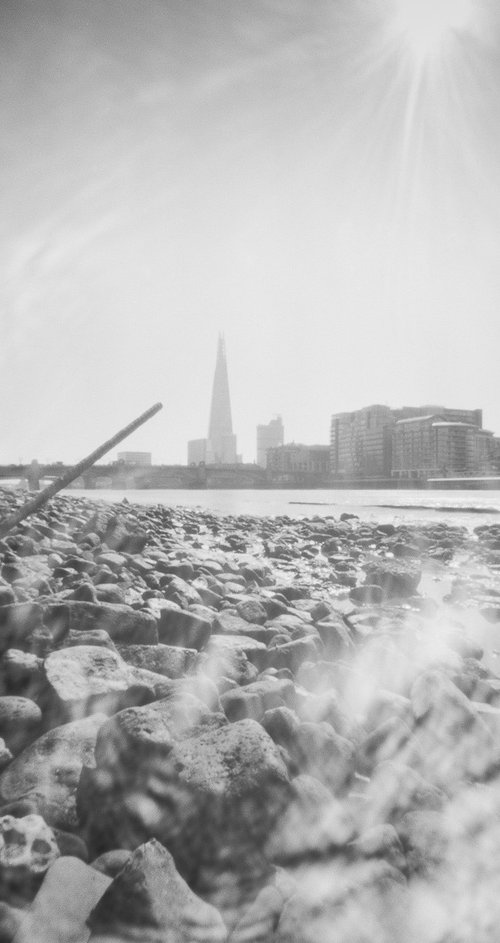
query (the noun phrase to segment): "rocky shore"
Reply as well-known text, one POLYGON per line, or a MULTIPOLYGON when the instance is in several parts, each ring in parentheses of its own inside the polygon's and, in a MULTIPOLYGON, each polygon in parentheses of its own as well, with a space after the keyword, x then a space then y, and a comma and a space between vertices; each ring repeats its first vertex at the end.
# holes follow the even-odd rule
MULTIPOLYGON (((500 638, 500 524, 468 529, 436 523, 419 526, 372 525, 349 515, 310 519, 226 517, 186 509, 107 504, 61 495, 0 542, 0 943, 195 943, 323 943, 471 943, 496 941, 500 912, 500 686, 495 654, 500 638)), ((18 493, 0 491, 0 520, 22 501, 18 493)))

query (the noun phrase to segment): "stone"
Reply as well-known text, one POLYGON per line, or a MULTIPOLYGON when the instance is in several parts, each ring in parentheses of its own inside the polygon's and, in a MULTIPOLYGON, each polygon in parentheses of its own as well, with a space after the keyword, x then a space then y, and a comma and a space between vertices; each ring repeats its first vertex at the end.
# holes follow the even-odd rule
POLYGON ((350 598, 357 603, 364 603, 374 605, 378 605, 382 603, 384 598, 384 591, 382 587, 375 584, 365 583, 365 584, 351 588, 349 594, 350 598))
POLYGON ((96 563, 109 567, 112 570, 118 572, 127 564, 127 560, 125 556, 115 551, 107 551, 101 553, 96 556, 96 563))
POLYGON ((0 902, 0 943, 12 943, 16 935, 24 916, 23 910, 12 906, 4 902, 0 902))
POLYGON ((54 709, 66 720, 74 720, 93 713, 113 713, 129 705, 146 703, 154 698, 150 686, 139 684, 127 665, 119 655, 103 647, 83 645, 61 649, 52 653, 45 659, 44 668, 48 686, 54 697, 54 709))
POLYGON ((157 569, 164 573, 179 577, 188 582, 194 579, 194 567, 192 563, 187 560, 179 561, 169 560, 168 562, 164 561, 158 561, 157 569))
POLYGON ((2 659, 2 665, 5 687, 8 694, 12 691, 17 695, 37 700, 45 683, 43 671, 43 660, 34 654, 14 649, 8 649, 2 659))
POLYGON ((305 661, 314 661, 318 659, 319 654, 317 645, 313 637, 307 637, 288 642, 272 648, 268 653, 268 664, 273 667, 290 669, 293 673, 297 672, 301 665, 305 661))
POLYGON ((178 872, 171 854, 157 841, 153 839, 138 847, 107 889, 88 918, 88 924, 92 931, 92 938, 110 937, 143 940, 147 943, 176 943, 181 940, 209 940, 213 943, 224 943, 227 938, 227 931, 220 915, 215 908, 201 900, 189 887, 178 872))
POLYGON ((335 859, 311 864, 306 877, 296 894, 292 895, 285 904, 273 943, 318 943, 322 941, 338 941, 344 943, 364 943, 370 941, 399 941, 416 939, 410 925, 410 897, 401 873, 384 861, 375 859, 347 864, 335 859))
POLYGON ((274 880, 262 888, 252 902, 246 907, 234 926, 231 930, 230 943, 268 943, 273 937, 285 904, 293 892, 295 883, 282 872, 277 871, 274 880))
POLYGON ((27 747, 14 759, 0 778, 0 797, 7 803, 23 798, 32 799, 38 812, 48 825, 68 831, 74 831, 79 825, 76 810, 76 792, 83 764, 90 766, 94 764, 94 750, 98 730, 106 718, 101 714, 96 714, 91 717, 54 728, 27 747))
POLYGON ((354 650, 354 643, 350 632, 346 624, 343 619, 332 614, 314 624, 323 644, 325 657, 332 658, 342 657, 354 650))
POLYGON ((213 632, 222 635, 237 635, 241 634, 245 636, 248 634, 248 621, 236 613, 230 610, 223 610, 217 614, 213 624, 213 632))
POLYGON ((320 856, 333 855, 344 852, 353 837, 354 826, 345 803, 334 798, 329 790, 320 781, 307 774, 302 774, 292 779, 291 800, 271 831, 266 844, 266 855, 274 862, 286 867, 320 856))
POLYGON ((165 598, 176 602, 184 609, 188 609, 190 604, 202 604, 202 599, 198 591, 185 580, 178 576, 172 576, 163 588, 165 598))
POLYGON ((412 561, 392 560, 385 560, 368 564, 365 568, 367 582, 378 585, 382 588, 385 599, 412 597, 416 592, 422 576, 422 571, 420 565, 412 561))
POLYGON ((68 856, 78 858, 88 864, 88 850, 84 841, 78 835, 56 828, 52 829, 61 856, 68 856))
POLYGON ((0 737, 0 772, 4 770, 8 766, 14 756, 6 745, 4 740, 0 737))
POLYGON ((259 625, 263 625, 268 618, 268 614, 264 605, 259 599, 249 598, 237 604, 236 609, 238 616, 247 622, 259 625))
POLYGON ((283 747, 289 752, 293 752, 296 748, 298 731, 300 727, 300 721, 295 712, 288 707, 283 706, 279 706, 266 711, 262 720, 262 724, 267 733, 269 734, 275 743, 283 747))
POLYGON ((87 840, 92 854, 100 854, 115 847, 134 848, 142 841, 156 838, 173 854, 178 870, 191 882, 202 869, 246 869, 246 862, 261 849, 271 826, 287 801, 290 787, 287 772, 278 749, 259 724, 250 719, 204 730, 199 726, 178 739, 172 737, 169 718, 154 728, 153 737, 145 732, 145 740, 150 740, 147 764, 138 763, 132 750, 128 770, 124 760, 108 749, 109 737, 102 734, 102 756, 99 742, 96 749, 97 770, 90 772, 79 807, 85 806, 87 840))
POLYGON ((113 879, 122 871, 125 866, 132 857, 133 853, 132 851, 121 849, 116 849, 103 854, 91 862, 91 867, 113 879))
POLYGON ((368 828, 388 822, 395 825, 407 812, 423 809, 438 811, 442 808, 446 798, 444 791, 427 780, 414 769, 402 762, 387 761, 379 764, 374 771, 365 793, 364 827, 368 828))
POLYGON ((95 603, 71 600, 61 603, 51 603, 44 608, 43 621, 50 629, 56 640, 62 640, 70 630, 83 631, 98 629, 104 629, 113 641, 125 644, 158 644, 158 634, 156 621, 153 615, 147 612, 135 610, 126 605, 106 603, 95 603))
POLYGON ((95 629, 86 631, 78 631, 70 630, 64 638, 62 647, 71 647, 83 645, 99 646, 107 648, 117 653, 117 648, 106 631, 101 629, 95 629))
POLYGON ((57 859, 49 869, 40 889, 28 912, 21 921, 13 943, 70 943, 87 943, 91 933, 86 921, 111 882, 110 878, 87 865, 77 858, 68 855, 57 859))
POLYGON ((33 701, 27 698, 16 696, 5 696, 0 698, 0 734, 10 751, 15 755, 36 738, 40 729, 42 718, 40 707, 33 701))
POLYGON ((10 648, 23 649, 28 645, 31 634, 42 623, 42 609, 39 604, 28 602, 9 604, 0 606, 0 655, 10 648))
POLYGON ((189 610, 178 610, 162 608, 159 613, 158 624, 158 636, 161 643, 172 646, 179 646, 200 651, 205 648, 212 632, 212 625, 211 621, 189 610))
POLYGON ((287 703, 293 702, 295 693, 294 685, 291 681, 272 677, 266 677, 250 683, 243 688, 228 692, 221 696, 221 703, 226 715, 230 721, 251 717, 257 720, 262 720, 266 711, 283 706, 287 703))
POLYGON ((41 882, 42 878, 47 870, 60 854, 53 830, 46 824, 41 816, 33 814, 16 819, 11 815, 5 815, 0 818, 0 892, 3 899, 7 898, 15 901, 20 898, 30 899, 41 882))
POLYGON ((412 735, 412 729, 400 718, 396 716, 388 718, 361 740, 357 746, 356 755, 356 769, 360 774, 369 776, 374 768, 381 762, 402 759, 404 755, 405 748, 412 735))
POLYGON ((125 588, 117 585, 112 585, 107 583, 96 586, 96 602, 98 603, 123 604, 125 600, 126 592, 125 588))
MULTIPOLYGON (((261 670, 268 666, 268 651, 264 643, 243 635, 212 635, 206 649, 207 658, 205 671, 210 677, 217 677, 220 673, 232 677, 227 668, 227 662, 231 663, 232 658, 242 656, 258 669, 261 670)), ((246 680, 253 680, 256 678, 252 677, 246 680)), ((241 683, 244 683, 242 678, 241 683)))
POLYGON ((350 741, 336 733, 328 723, 320 723, 305 722, 300 724, 295 736, 294 746, 290 754, 298 772, 308 774, 316 778, 335 794, 341 793, 351 781, 354 770, 354 747, 350 741))
POLYGON ((126 663, 148 669, 171 679, 180 678, 194 669, 197 656, 197 650, 176 646, 158 644, 157 646, 135 645, 122 645, 118 647, 118 651, 126 663))
POLYGON ((261 721, 264 711, 261 699, 258 694, 247 691, 245 687, 231 690, 221 695, 221 705, 229 721, 236 721, 250 718, 254 720, 261 721))
POLYGON ((447 834, 445 818, 441 812, 429 810, 415 810, 404 815, 398 826, 398 834, 405 851, 407 865, 410 873, 424 875, 428 877, 436 871, 445 859, 448 848, 449 838, 447 834))
POLYGON ((16 603, 16 598, 14 590, 8 584, 0 585, 0 611, 4 606, 14 604, 16 603))
POLYGON ((354 852, 368 858, 383 858, 394 867, 403 871, 407 865, 402 844, 399 836, 394 826, 388 823, 383 823, 363 831, 350 845, 354 852))

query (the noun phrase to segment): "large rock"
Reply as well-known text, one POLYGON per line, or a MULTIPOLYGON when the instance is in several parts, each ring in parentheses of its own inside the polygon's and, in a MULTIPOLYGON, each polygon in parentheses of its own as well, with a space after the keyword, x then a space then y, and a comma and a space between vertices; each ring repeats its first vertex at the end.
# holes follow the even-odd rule
POLYGON ((12 761, 8 768, 0 777, 0 795, 5 804, 23 798, 31 799, 39 813, 50 826, 73 832, 78 826, 76 810, 76 791, 83 765, 94 766, 94 749, 98 730, 106 718, 102 713, 54 728, 34 742, 12 761))
MULTIPOLYGON (((206 653, 208 660, 216 666, 219 659, 222 661, 227 657, 231 658, 231 654, 242 654, 254 665, 261 671, 268 666, 268 654, 266 646, 264 643, 244 635, 212 635, 206 649, 206 653)), ((212 674, 211 670, 206 673, 212 674)))
POLYGON ((148 685, 138 683, 125 661, 117 654, 109 649, 97 646, 77 646, 62 649, 52 653, 47 657, 44 664, 47 681, 54 698, 54 708, 66 720, 74 720, 95 712, 112 713, 131 704, 146 703, 154 698, 154 694, 148 685))
POLYGON ((155 672, 171 679, 183 677, 187 673, 193 670, 196 661, 197 653, 196 649, 162 644, 154 645, 119 645, 118 650, 122 658, 129 664, 155 672))
POLYGON ((40 729, 42 714, 39 706, 30 699, 18 696, 5 696, 0 698, 0 735, 13 754, 19 753, 24 747, 35 739, 40 729))
POLYGON ((86 922, 91 912, 108 887, 111 882, 110 878, 85 864, 76 857, 66 856, 57 859, 49 869, 41 887, 30 909, 25 915, 15 937, 15 943, 87 943, 90 933, 86 922))
POLYGON ((236 607, 238 615, 243 619, 249 623, 264 625, 268 617, 267 610, 261 601, 256 598, 248 598, 238 603, 236 607))
POLYGON ((190 583, 178 576, 173 576, 163 588, 165 598, 173 601, 179 604, 181 608, 186 609, 192 604, 202 604, 202 599, 199 593, 190 583))
POLYGON ((223 610, 217 614, 213 624, 213 629, 214 633, 224 635, 248 635, 249 621, 235 612, 228 610, 223 610))
POLYGON ((2 660, 2 672, 6 693, 25 697, 37 701, 45 684, 42 659, 34 654, 16 649, 8 649, 4 654, 2 660))
POLYGON ((297 894, 292 896, 285 905, 275 937, 275 943, 318 943, 322 941, 338 941, 344 943, 355 943, 412 941, 416 939, 409 923, 409 909, 410 899, 401 874, 385 862, 373 860, 346 865, 334 859, 321 864, 314 864, 302 872, 297 894))
POLYGON ((203 702, 192 695, 184 692, 178 694, 174 691, 170 697, 146 706, 129 708, 119 712, 102 725, 98 734, 95 749, 96 764, 100 768, 112 768, 122 782, 131 779, 135 784, 145 782, 153 774, 159 759, 160 763, 169 755, 175 741, 192 734, 193 729, 209 724, 213 715, 203 702))
POLYGON ((130 773, 121 757, 106 749, 106 736, 102 737, 96 752, 98 766, 81 785, 81 805, 87 817, 86 830, 90 851, 97 854, 116 847, 134 848, 142 841, 155 837, 171 851, 181 873, 191 881, 204 869, 215 870, 219 867, 245 869, 248 858, 254 856, 261 848, 274 821, 288 799, 289 791, 288 775, 278 749, 259 724, 249 719, 204 730, 197 728, 178 739, 173 738, 168 718, 161 729, 159 722, 153 735, 155 759, 154 775, 136 762, 130 773))
POLYGON ((15 901, 17 897, 29 899, 41 881, 46 871, 60 854, 54 833, 40 815, 32 814, 17 819, 10 815, 0 816, 0 886, 2 899, 11 898, 15 901))
POLYGON ((85 631, 97 629, 104 629, 113 641, 125 644, 158 644, 157 624, 153 615, 147 612, 135 610, 126 605, 106 603, 96 603, 72 600, 61 603, 51 603, 44 608, 43 621, 57 641, 63 639, 69 631, 85 631))
POLYGON ((164 608, 159 609, 158 624, 158 634, 160 642, 172 646, 180 646, 192 649, 201 650, 205 648, 212 631, 211 621, 189 610, 164 608))
POLYGON ((28 602, 0 605, 0 655, 10 648, 22 649, 29 645, 29 639, 34 630, 40 626, 42 621, 42 609, 39 604, 28 602))
POLYGON ((417 590, 422 574, 421 567, 413 561, 391 560, 386 559, 369 564, 365 567, 367 582, 381 587, 385 598, 387 599, 413 596, 417 590))
POLYGON ((143 941, 147 943, 175 943, 182 940, 205 940, 211 943, 223 943, 227 938, 227 931, 220 915, 215 908, 201 900, 189 887, 177 871, 173 858, 159 842, 153 839, 137 848, 129 861, 107 889, 90 915, 87 922, 92 931, 92 939, 110 938, 143 941))
POLYGON ((364 827, 368 828, 388 822, 394 824, 401 820, 407 812, 424 809, 437 811, 442 809, 446 793, 406 764, 399 762, 381 762, 375 770, 365 793, 364 816, 364 827))
POLYGON ((261 721, 266 711, 293 703, 295 695, 294 684, 288 679, 278 679, 270 676, 264 677, 241 688, 237 688, 222 695, 221 702, 228 719, 232 721, 249 717, 261 721))
POLYGON ((327 788, 312 776, 302 774, 292 780, 292 799, 270 833, 266 846, 266 853, 272 860, 285 866, 313 858, 345 852, 346 847, 353 837, 354 827, 346 803, 335 799, 327 788))
POLYGON ((286 668, 293 672, 297 672, 303 662, 308 661, 315 662, 319 657, 318 645, 313 637, 307 637, 277 645, 269 650, 267 659, 269 666, 277 668, 286 668))

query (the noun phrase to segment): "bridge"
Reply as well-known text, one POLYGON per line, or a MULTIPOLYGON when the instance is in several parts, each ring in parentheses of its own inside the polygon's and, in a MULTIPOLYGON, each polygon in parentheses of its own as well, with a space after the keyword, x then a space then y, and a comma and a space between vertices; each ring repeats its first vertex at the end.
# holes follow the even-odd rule
MULTIPOLYGON (((87 489, 179 489, 228 488, 259 488, 268 485, 266 471, 254 464, 216 465, 211 466, 161 465, 143 466, 128 464, 121 461, 108 464, 97 464, 88 469, 72 486, 87 489)), ((29 479, 32 469, 31 465, 18 464, 0 465, 0 480, 12 480, 29 479)), ((61 462, 38 466, 38 478, 54 480, 62 476, 72 467, 61 462)))

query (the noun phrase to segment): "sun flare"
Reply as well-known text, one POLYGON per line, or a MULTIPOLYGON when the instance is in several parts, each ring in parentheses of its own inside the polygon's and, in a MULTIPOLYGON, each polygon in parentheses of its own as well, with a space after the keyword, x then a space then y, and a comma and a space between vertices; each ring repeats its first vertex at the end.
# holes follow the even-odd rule
POLYGON ((395 0, 395 28, 413 54, 418 59, 423 60, 440 52, 446 42, 457 32, 463 31, 470 26, 474 13, 474 0, 395 0))

